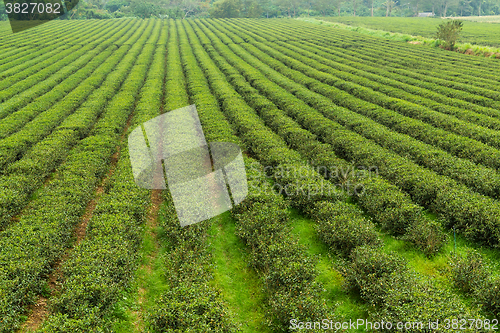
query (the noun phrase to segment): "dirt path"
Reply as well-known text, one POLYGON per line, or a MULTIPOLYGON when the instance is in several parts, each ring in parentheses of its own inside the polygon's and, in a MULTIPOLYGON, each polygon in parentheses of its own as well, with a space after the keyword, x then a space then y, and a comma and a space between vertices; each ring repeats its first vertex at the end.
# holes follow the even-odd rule
MULTIPOLYGON (((61 258, 54 263, 52 272, 47 279, 50 296, 44 295, 40 295, 36 303, 29 307, 29 317, 19 331, 21 333, 36 331, 42 324, 49 314, 49 310, 48 299, 58 293, 61 289, 63 278, 62 269, 63 263, 67 261, 73 249, 79 245, 85 238, 88 224, 92 217, 98 203, 103 193, 106 185, 113 175, 115 171, 117 163, 120 157, 120 149, 121 145, 117 145, 116 152, 110 157, 110 167, 108 172, 101 182, 99 186, 96 187, 94 197, 88 204, 82 217, 80 222, 76 227, 74 233, 76 240, 72 247, 67 249, 61 258)), ((120 142, 123 141, 130 126, 133 113, 129 117, 123 132, 120 138, 120 142)), ((44 186, 47 186, 49 180, 46 180, 44 186)))

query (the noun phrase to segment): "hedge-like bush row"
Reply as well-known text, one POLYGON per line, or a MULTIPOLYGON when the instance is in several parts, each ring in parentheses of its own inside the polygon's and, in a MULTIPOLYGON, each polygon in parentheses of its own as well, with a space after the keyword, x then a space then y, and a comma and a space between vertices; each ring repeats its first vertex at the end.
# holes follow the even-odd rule
POLYGON ((111 318, 116 302, 122 299, 124 290, 129 286, 139 262, 138 250, 141 245, 144 232, 144 222, 149 205, 150 191, 138 188, 130 174, 131 167, 127 149, 126 137, 114 132, 113 128, 124 127, 130 114, 134 112, 130 122, 129 132, 139 125, 157 115, 161 105, 164 68, 166 51, 163 45, 154 45, 158 40, 166 38, 167 32, 160 28, 161 21, 156 21, 156 28, 143 36, 147 38, 147 44, 139 45, 140 53, 130 75, 119 92, 109 104, 110 118, 102 127, 96 128, 94 137, 114 137, 117 143, 121 142, 120 156, 115 172, 106 187, 106 192, 99 201, 88 225, 86 238, 76 246, 62 269, 65 279, 60 293, 51 302, 52 313, 41 331, 46 332, 64 332, 69 330, 84 331, 92 326, 97 331, 109 331, 112 325, 111 318), (113 124, 111 133, 106 125, 113 124), (141 93, 135 106, 135 100, 141 93))
POLYGON ((191 331, 202 332, 239 332, 237 325, 228 311, 223 297, 218 290, 210 285, 212 260, 208 247, 207 232, 211 225, 211 221, 205 221, 184 227, 180 226, 173 203, 168 191, 164 191, 166 209, 161 220, 162 235, 160 239, 169 247, 164 263, 164 277, 168 284, 168 290, 159 297, 154 308, 147 315, 146 321, 149 327, 155 332, 187 332, 191 331))
MULTIPOLYGON (((405 235, 407 230, 413 232, 406 235, 407 239, 413 242, 428 255, 436 253, 444 244, 445 236, 437 224, 427 219, 422 213, 422 208, 416 205, 396 187, 373 175, 367 178, 365 174, 358 176, 354 165, 336 157, 330 146, 317 141, 316 136, 301 128, 282 111, 278 110, 274 104, 258 93, 248 82, 250 82, 263 94, 283 108, 292 107, 303 107, 306 111, 308 106, 280 87, 268 81, 266 77, 254 68, 261 68, 262 64, 248 63, 239 58, 230 50, 213 39, 212 43, 226 59, 224 61, 216 52, 210 52, 211 57, 224 72, 238 92, 244 97, 246 102, 256 110, 267 125, 282 137, 291 147, 299 152, 316 167, 327 167, 322 173, 330 180, 336 184, 348 182, 363 187, 363 194, 356 197, 363 208, 367 210, 384 229, 395 235, 405 235), (227 60, 245 75, 246 81, 225 62, 227 60), (429 231, 427 235, 414 233, 418 226, 429 231), (332 174, 336 171, 343 170, 345 174, 340 173, 332 174)), ((323 194, 327 198, 334 201, 339 196, 323 194)), ((204 33, 210 36, 210 32, 204 29, 204 33)), ((294 198, 295 204, 300 203, 294 198)), ((202 22, 208 25, 208 21, 202 22)), ((355 197, 355 193, 349 193, 355 197)))
MULTIPOLYGON (((278 331, 287 331, 290 319, 299 318, 312 320, 327 315, 327 309, 320 295, 320 287, 314 280, 317 274, 315 267, 315 260, 307 255, 304 248, 298 244, 297 239, 291 235, 285 203, 282 197, 269 190, 267 180, 260 165, 247 158, 245 164, 251 163, 252 167, 247 169, 247 176, 249 183, 249 194, 243 203, 232 209, 232 213, 237 221, 237 234, 245 241, 252 253, 251 266, 261 272, 267 293, 267 304, 271 326, 278 331)), ((231 134, 228 123, 220 113, 217 106, 219 101, 225 113, 237 129, 238 133, 252 153, 260 159, 262 164, 270 165, 272 159, 272 163, 291 161, 298 163, 299 159, 297 155, 290 152, 284 143, 263 126, 260 120, 242 100, 226 81, 224 76, 214 65, 203 49, 189 24, 183 22, 185 29, 180 31, 181 50, 185 69, 192 99, 196 104, 208 138, 220 137, 222 141, 240 141, 231 134), (225 126, 228 136, 213 135, 214 124, 225 126), (205 75, 216 99, 206 100, 211 94, 203 74, 205 75), (199 70, 196 60, 203 71, 199 70)))
MULTIPOLYGON (((354 131, 359 133, 383 146, 395 151, 404 156, 410 155, 414 161, 432 169, 437 172, 448 176, 462 182, 478 192, 494 197, 500 196, 500 177, 495 171, 485 167, 476 165, 466 160, 458 159, 438 149, 431 147, 409 137, 395 133, 376 123, 354 113, 344 109, 338 108, 336 112, 331 114, 331 118, 354 131)), ((261 84, 261 91, 274 91, 270 98, 279 99, 280 94, 274 93, 280 90, 283 95, 287 93, 277 85, 266 87, 261 84)), ((255 80, 257 75, 261 77, 255 84, 259 84, 265 77, 254 70, 251 75, 246 75, 248 80, 255 80)), ((245 65, 248 71, 250 67, 243 61, 234 60, 233 63, 245 67, 245 65)), ((224 54, 226 58, 228 57, 235 59, 232 51, 227 50, 224 54)))
POLYGON ((473 250, 469 250, 464 256, 457 254, 451 257, 450 263, 451 269, 451 278, 456 288, 471 296, 476 304, 480 305, 485 311, 497 318, 500 314, 500 276, 494 276, 489 265, 477 251, 473 250))
MULTIPOLYGON (((155 332, 175 331, 180 332, 190 331, 209 332, 235 332, 239 330, 227 310, 225 302, 218 290, 210 285, 212 260, 208 247, 207 232, 211 225, 211 221, 205 221, 184 227, 180 226, 170 193, 166 189, 163 193, 165 211, 161 210, 160 226, 162 229, 160 239, 168 249, 164 261, 164 277, 169 286, 168 291, 164 292, 156 302, 156 306, 147 314, 146 321, 150 328, 155 332)), ((170 19, 168 27, 169 37, 167 47, 167 68, 165 80, 165 113, 190 104, 179 53, 177 33, 174 21, 170 19)))
POLYGON ((383 243, 378 237, 374 224, 363 216, 363 212, 354 205, 345 202, 339 201, 334 203, 328 202, 321 202, 317 203, 309 209, 309 214, 317 224, 316 229, 318 237, 324 241, 330 249, 334 249, 345 257, 348 257, 354 249, 360 246, 365 246, 378 247, 383 243))
POLYGON ((304 45, 304 43, 291 42, 287 43, 277 42, 281 46, 287 48, 304 56, 314 59, 320 63, 336 70, 333 74, 346 80, 352 81, 395 98, 399 98, 413 103, 422 105, 439 112, 451 115, 468 122, 474 123, 481 126, 496 130, 500 129, 500 120, 492 117, 499 117, 500 113, 498 110, 473 104, 460 99, 447 97, 430 89, 420 87, 419 80, 412 79, 402 75, 395 74, 379 68, 372 67, 364 62, 362 63, 350 60, 349 56, 344 55, 347 59, 337 55, 335 49, 328 49, 330 53, 321 50, 321 47, 317 46, 304 45), (369 80, 357 79, 361 77, 369 80), (354 75, 343 75, 347 73, 354 75))
MULTIPOLYGON (((498 94, 493 87, 499 83, 492 76, 490 71, 499 69, 484 69, 478 68, 477 72, 470 69, 472 65, 466 66, 464 61, 467 57, 458 60, 457 63, 464 63, 463 67, 447 70, 444 62, 441 68, 433 69, 433 76, 429 75, 420 71, 408 70, 407 57, 416 57, 408 53, 415 51, 412 49, 405 49, 398 53, 396 49, 391 46, 387 45, 382 52, 380 49, 375 49, 372 55, 373 57, 378 53, 383 54, 386 60, 388 56, 393 55, 390 66, 389 71, 410 77, 420 81, 419 86, 431 89, 435 87, 436 91, 446 96, 454 98, 464 98, 464 100, 483 106, 497 108, 499 98, 498 94), (469 78, 469 83, 465 80, 455 82, 449 78, 454 78, 457 72, 461 71, 463 76, 465 72, 469 78), (482 84, 476 86, 475 81, 481 81, 477 77, 486 78, 493 80, 492 85, 482 84), (446 75, 438 75, 441 73, 446 73, 446 75), (392 66, 395 61, 397 66, 392 66), (405 58, 404 62, 399 58, 405 58), (434 71, 438 74, 434 76, 434 71)), ((420 55, 424 65, 433 66, 441 61, 438 57, 429 58, 424 55, 420 55)), ((327 47, 332 42, 325 40, 313 42, 327 47)), ((372 46, 367 44, 362 47, 369 54, 372 50, 372 46)))
MULTIPOLYGON (((327 115, 335 111, 336 107, 331 102, 312 92, 298 84, 282 76, 273 75, 273 71, 266 71, 264 65, 259 67, 268 77, 296 95, 305 100, 315 109, 311 108, 307 111, 295 105, 286 110, 290 115, 306 128, 311 130, 326 142, 332 144, 339 157, 344 158, 357 164, 378 166, 379 174, 393 183, 398 185, 412 196, 413 200, 439 214, 448 226, 455 225, 468 237, 495 247, 500 239, 497 226, 500 215, 500 206, 497 201, 482 196, 446 177, 440 176, 431 171, 424 169, 360 136, 325 118, 320 113, 327 115)), ((242 44, 246 49, 259 56, 264 63, 279 64, 276 60, 266 57, 254 47, 242 44)), ((235 53, 239 54, 237 45, 229 45, 235 53)), ((282 71, 289 70, 285 65, 275 67, 282 71)))
MULTIPOLYGON (((79 140, 87 135, 89 131, 95 124, 96 119, 103 111, 105 106, 119 88, 133 64, 129 58, 119 64, 130 50, 127 45, 118 50, 110 57, 111 50, 102 57, 109 56, 104 63, 99 66, 98 80, 104 80, 104 84, 98 89, 90 94, 90 98, 73 114, 66 119, 54 132, 37 144, 20 160, 8 166, 0 180, 0 193, 3 193, 0 200, 0 224, 2 228, 10 222, 12 216, 18 213, 26 204, 29 197, 37 188, 41 186, 44 180, 59 164, 67 154, 70 148, 79 140)), ((138 30, 132 38, 136 41, 144 30, 138 30)), ((91 83, 94 77, 90 76, 88 88, 94 90, 95 86, 91 83)), ((102 61, 99 56, 95 61, 102 61)), ((25 134, 29 138, 29 133, 25 134)))
POLYGON ((348 289, 359 293, 364 301, 373 306, 370 310, 370 322, 392 322, 392 328, 382 327, 380 331, 393 333, 398 322, 409 322, 416 323, 421 322, 424 326, 414 326, 397 329, 404 332, 446 332, 450 330, 445 328, 446 320, 458 320, 467 319, 485 320, 477 311, 469 308, 455 295, 448 290, 438 286, 430 280, 425 279, 409 269, 407 263, 395 253, 388 254, 376 249, 368 247, 357 247, 351 254, 351 261, 344 269, 345 284, 348 289), (431 322, 439 321, 439 329, 430 329, 427 325, 431 322))
POLYGON ((261 44, 255 46, 287 65, 289 69, 287 74, 300 79, 309 89, 326 94, 336 103, 357 112, 371 112, 378 116, 377 121, 391 126, 399 131, 409 134, 419 139, 447 150, 460 157, 465 157, 497 169, 500 164, 489 156, 493 155, 500 155, 499 151, 488 146, 498 147, 500 135, 495 131, 462 121, 453 117, 404 101, 386 96, 382 94, 349 82, 344 81, 326 73, 317 70, 302 63, 306 61, 311 63, 315 61, 298 55, 293 58, 287 56, 276 50, 282 47, 275 45, 271 47, 261 44), (451 143, 449 131, 457 134, 450 136, 455 140, 451 143), (320 82, 328 85, 328 90, 323 88, 320 82), (467 138, 478 139, 481 143, 467 138), (421 119, 422 121, 409 118, 411 117, 421 119), (456 149, 459 144, 460 149, 456 149), (472 149, 474 153, 470 153, 472 149))

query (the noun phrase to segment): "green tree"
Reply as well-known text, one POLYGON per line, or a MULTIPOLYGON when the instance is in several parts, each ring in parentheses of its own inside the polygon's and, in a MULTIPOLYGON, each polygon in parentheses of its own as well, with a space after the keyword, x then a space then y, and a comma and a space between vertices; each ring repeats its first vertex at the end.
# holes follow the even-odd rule
POLYGON ((438 27, 437 38, 445 42, 445 48, 449 50, 453 50, 456 42, 463 27, 463 22, 459 20, 452 20, 441 24, 438 27))
POLYGON ((321 13, 322 16, 326 16, 327 12, 330 8, 331 4, 330 0, 317 0, 312 3, 312 8, 317 11, 321 13))
POLYGON ((210 16, 214 18, 236 18, 240 16, 241 4, 239 0, 217 0, 213 5, 210 11, 210 16))
POLYGON ((258 0, 243 0, 241 1, 240 10, 240 17, 251 18, 259 18, 262 14, 263 13, 262 9, 257 1, 258 0))

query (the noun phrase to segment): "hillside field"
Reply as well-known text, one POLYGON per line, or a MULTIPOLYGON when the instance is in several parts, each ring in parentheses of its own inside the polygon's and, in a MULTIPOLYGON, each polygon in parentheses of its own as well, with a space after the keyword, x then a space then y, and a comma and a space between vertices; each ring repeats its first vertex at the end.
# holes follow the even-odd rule
MULTIPOLYGON (((399 42, 292 19, 119 19, 55 21, 15 34, 0 34, 0 281, 0 332, 296 332, 305 327, 307 332, 337 331, 342 332, 495 332, 500 326, 500 173, 500 60, 465 55, 430 47, 399 42), (234 142, 243 150, 249 190, 247 198, 229 212, 196 224, 180 228, 170 191, 140 189, 134 182, 126 137, 141 124, 164 113, 195 104, 207 142, 234 142)), ((497 25, 465 23, 464 36, 490 42, 497 25)), ((418 30, 406 33, 425 33, 435 28, 423 25, 418 30)))

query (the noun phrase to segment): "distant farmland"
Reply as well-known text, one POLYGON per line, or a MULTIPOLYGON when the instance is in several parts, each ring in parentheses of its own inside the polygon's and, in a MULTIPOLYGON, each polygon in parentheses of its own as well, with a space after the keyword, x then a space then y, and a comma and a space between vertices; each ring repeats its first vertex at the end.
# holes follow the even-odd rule
MULTIPOLYGON (((349 25, 400 33, 431 38, 435 38, 438 25, 444 22, 443 19, 435 18, 423 18, 413 17, 415 18, 385 17, 326 17, 321 19, 326 21, 337 22, 349 25)), ((500 47, 500 24, 494 23, 485 23, 489 19, 498 21, 497 16, 487 17, 469 17, 459 18, 457 19, 466 20, 458 42, 480 45, 500 47), (479 22, 475 22, 476 18, 479 22)))

